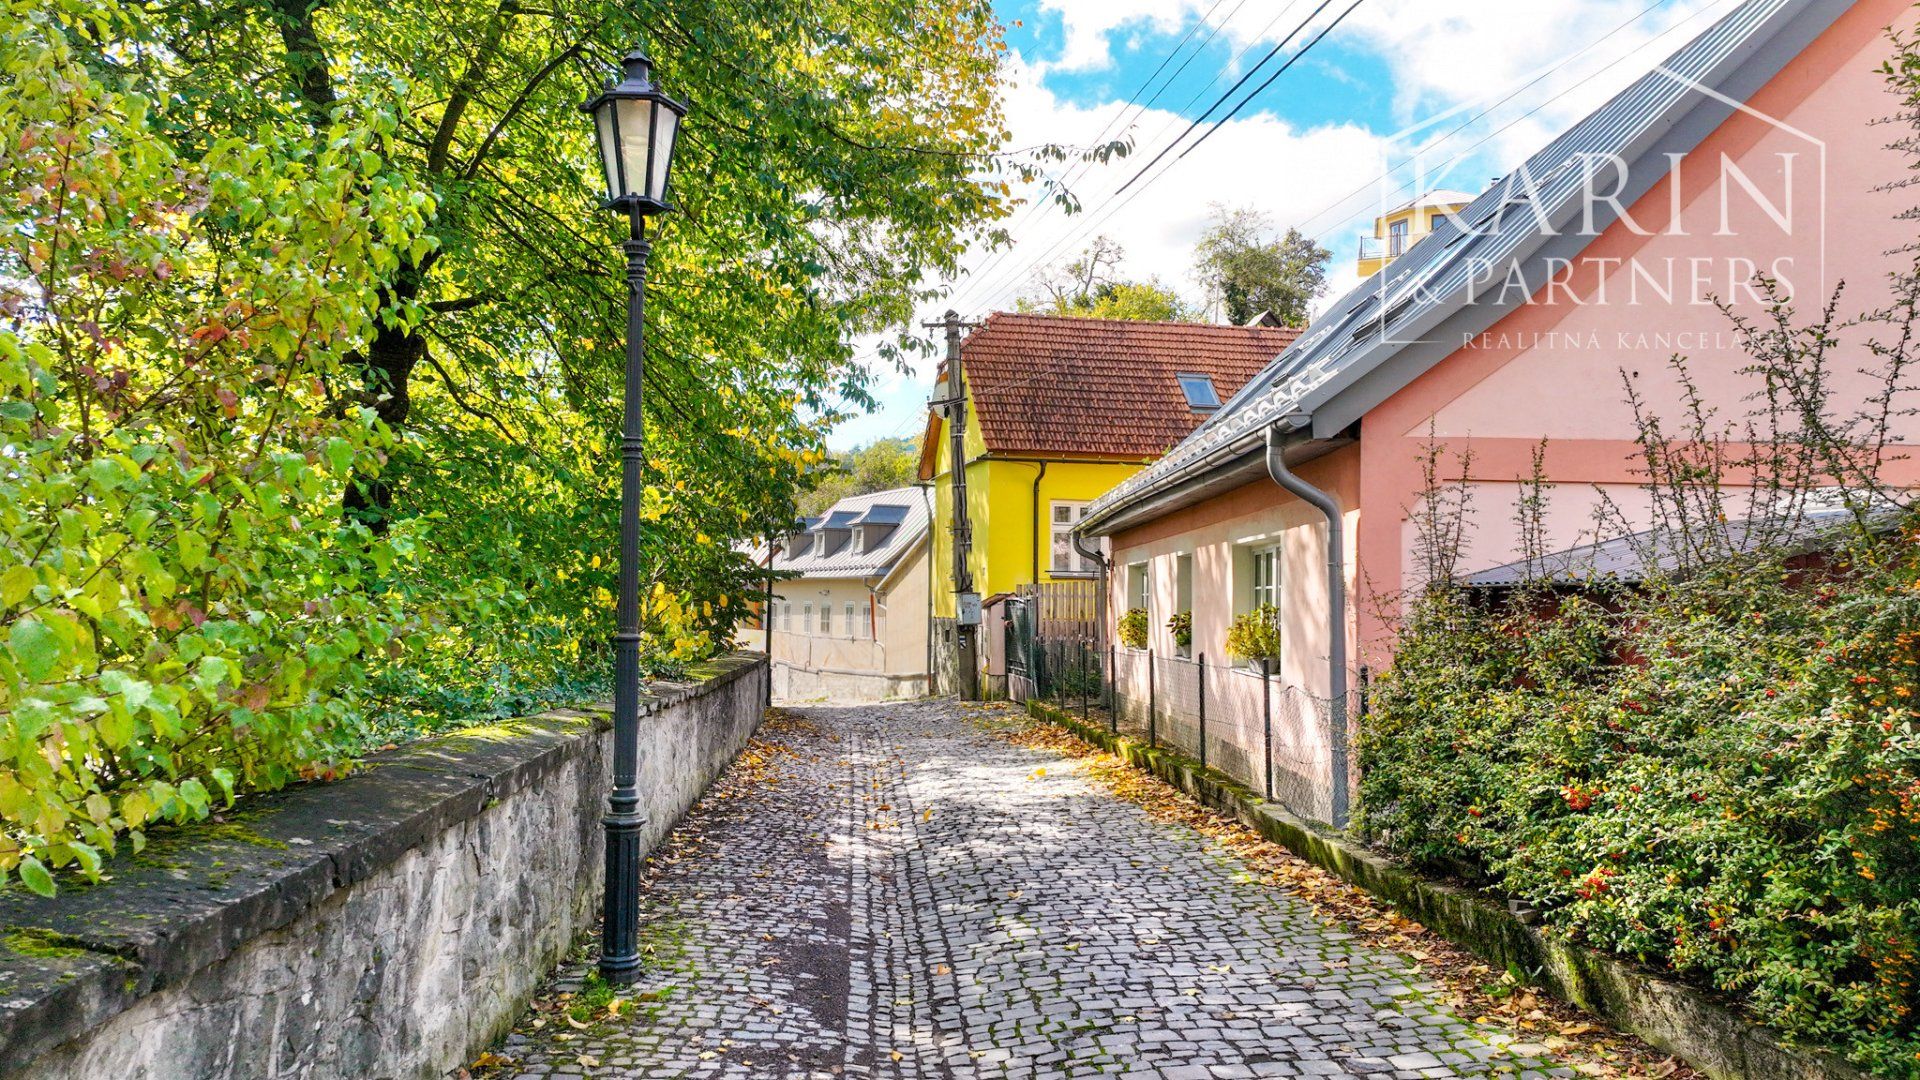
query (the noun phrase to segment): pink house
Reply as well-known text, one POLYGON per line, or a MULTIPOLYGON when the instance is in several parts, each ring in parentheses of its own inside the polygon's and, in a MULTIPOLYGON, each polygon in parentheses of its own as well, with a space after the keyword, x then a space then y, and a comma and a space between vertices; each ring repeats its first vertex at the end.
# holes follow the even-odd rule
MULTIPOLYGON (((1656 413, 1677 414, 1681 389, 1668 361, 1682 353, 1710 403, 1735 416, 1754 387, 1731 322, 1716 300, 1749 317, 1765 312, 1755 273, 1771 275, 1809 322, 1843 281, 1842 312, 1869 312, 1889 300, 1888 272, 1911 265, 1914 223, 1896 219, 1913 197, 1884 187, 1907 174, 1912 162, 1886 145, 1906 129, 1874 125, 1901 110, 1878 70, 1893 51, 1887 29, 1912 30, 1916 14, 1907 0, 1748 0, 1472 201, 1449 222, 1336 303, 1234 399, 1162 459, 1092 504, 1080 531, 1108 539, 1110 610, 1148 609, 1148 649, 1118 649, 1113 678, 1123 700, 1168 702, 1164 671, 1149 692, 1142 655, 1204 654, 1223 665, 1229 621, 1263 601, 1280 608, 1282 649, 1269 687, 1253 674, 1212 678, 1207 746, 1214 761, 1260 769, 1264 717, 1272 716, 1276 795, 1303 815, 1344 823, 1353 684, 1390 661, 1401 598, 1420 578, 1412 513, 1424 488, 1421 459, 1436 451, 1441 480, 1465 484, 1479 509, 1458 569, 1468 573, 1516 558, 1512 508, 1544 439, 1546 476, 1557 486, 1545 522, 1550 546, 1571 547, 1596 540, 1593 510, 1603 493, 1632 524, 1650 516, 1624 379, 1656 413), (1164 623, 1181 610, 1192 611, 1192 644, 1179 649, 1164 623)), ((1841 335, 1844 369, 1871 364, 1863 327, 1841 335)), ((1860 376, 1841 388, 1864 399, 1872 381, 1860 376)))

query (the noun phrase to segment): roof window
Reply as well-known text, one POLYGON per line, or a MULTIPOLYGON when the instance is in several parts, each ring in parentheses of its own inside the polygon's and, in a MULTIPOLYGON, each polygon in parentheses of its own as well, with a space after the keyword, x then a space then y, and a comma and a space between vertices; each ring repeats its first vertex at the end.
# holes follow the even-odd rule
POLYGON ((1218 409, 1222 403, 1211 377, 1204 374, 1178 374, 1176 378, 1190 408, 1196 411, 1210 411, 1218 409))

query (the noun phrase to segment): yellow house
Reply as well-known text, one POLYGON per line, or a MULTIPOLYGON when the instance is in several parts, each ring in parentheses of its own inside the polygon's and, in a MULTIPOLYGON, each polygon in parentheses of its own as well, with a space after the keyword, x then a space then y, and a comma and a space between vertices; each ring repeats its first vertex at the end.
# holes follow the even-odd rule
POLYGON ((1435 189, 1415 198, 1376 218, 1373 237, 1361 239, 1356 269, 1362 279, 1369 277, 1396 259, 1415 243, 1433 231, 1444 216, 1456 213, 1475 198, 1467 193, 1444 189, 1435 189))
MULTIPOLYGON (((970 533, 967 556, 974 592, 989 602, 1028 583, 1096 578, 1099 566, 1074 549, 1069 536, 1088 504, 1156 458, 1198 426, 1294 340, 1297 328, 1124 321, 995 312, 963 341, 960 351, 965 399, 964 460, 970 533)), ((932 486, 930 614, 935 655, 952 648, 957 605, 953 579, 954 513, 950 437, 937 407, 930 407, 920 461, 920 480, 932 486)), ((993 632, 980 635, 988 682, 1005 677, 993 632)), ((937 404, 951 396, 944 364, 932 398, 937 404)))

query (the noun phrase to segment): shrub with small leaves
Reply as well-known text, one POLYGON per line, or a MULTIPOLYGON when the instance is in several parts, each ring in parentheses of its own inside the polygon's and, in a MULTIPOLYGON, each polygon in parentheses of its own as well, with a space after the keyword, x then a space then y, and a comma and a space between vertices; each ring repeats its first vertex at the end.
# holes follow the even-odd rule
POLYGON ((1182 611, 1171 616, 1167 621, 1166 626, 1170 633, 1175 644, 1182 649, 1189 648, 1192 643, 1193 636, 1191 611, 1182 611))
POLYGON ((1243 661, 1269 661, 1280 658, 1281 652, 1280 617, 1278 609, 1269 603, 1234 617, 1230 624, 1225 644, 1228 655, 1243 661))
POLYGON ((1141 649, 1147 647, 1150 625, 1148 612, 1141 608, 1134 608, 1126 612, 1119 621, 1117 631, 1120 643, 1130 648, 1141 649))
POLYGON ((1549 930, 1714 987, 1791 1036, 1835 1044, 1877 1075, 1920 1078, 1920 601, 1920 533, 1910 529, 1849 555, 1816 580, 1767 558, 1738 560, 1688 578, 1581 597, 1542 593, 1495 610, 1448 589, 1424 597, 1398 642, 1393 668, 1376 684, 1358 742, 1362 773, 1357 824, 1376 842, 1431 870, 1477 877, 1541 910, 1549 930))

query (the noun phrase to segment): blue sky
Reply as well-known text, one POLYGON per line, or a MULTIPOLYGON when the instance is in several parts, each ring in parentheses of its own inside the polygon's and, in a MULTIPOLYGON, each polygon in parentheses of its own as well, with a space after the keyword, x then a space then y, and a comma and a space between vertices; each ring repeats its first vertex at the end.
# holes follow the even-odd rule
MULTIPOLYGON (((1740 0, 1479 0, 1469 5, 1441 5, 1428 0, 1360 0, 1345 19, 1229 122, 1214 114, 1125 195, 1115 190, 1297 27, 1300 33, 1230 99, 1230 108, 1350 6, 1351 0, 1332 0, 1311 20, 1320 0, 1001 0, 997 8, 1008 29, 1006 110, 1014 144, 1088 145, 1122 131, 1135 141, 1135 152, 1104 167, 1057 166, 1083 203, 1081 214, 1022 208, 1010 220, 1015 245, 1002 252, 969 252, 968 270, 944 301, 928 305, 924 319, 950 306, 973 318, 1011 307, 1041 269, 1071 258, 1095 235, 1110 236, 1126 249, 1123 277, 1156 277, 1198 306, 1208 299, 1191 279, 1191 250, 1214 204, 1255 207, 1278 229, 1299 227, 1332 251, 1330 296, 1351 287, 1356 244, 1381 209, 1432 187, 1477 191, 1735 6, 1740 0), (1210 130, 1206 143, 1176 161, 1183 148, 1210 130)), ((875 369, 878 410, 842 422, 829 440, 838 449, 921 430, 931 363, 904 372, 875 369)))

